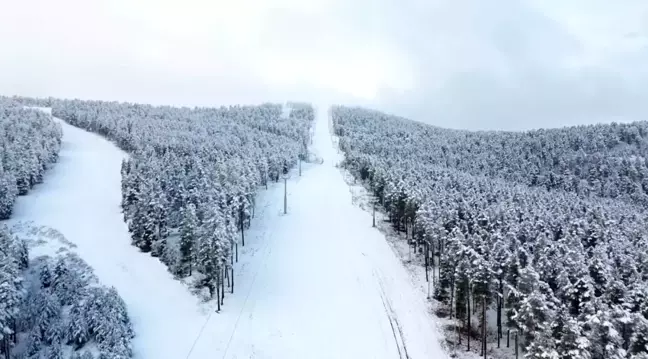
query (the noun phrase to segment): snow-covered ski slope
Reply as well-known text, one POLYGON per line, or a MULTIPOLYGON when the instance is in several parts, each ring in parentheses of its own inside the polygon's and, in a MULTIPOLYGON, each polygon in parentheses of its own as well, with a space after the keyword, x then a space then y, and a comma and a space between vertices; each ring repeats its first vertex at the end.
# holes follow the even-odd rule
POLYGON ((282 192, 272 194, 275 198, 261 220, 264 234, 258 233, 251 246, 258 248, 254 257, 246 270, 238 272, 238 294, 227 300, 223 311, 212 316, 195 348, 193 358, 273 358, 290 359, 319 358, 364 358, 446 358, 439 344, 433 320, 419 291, 414 289, 408 274, 380 232, 371 227, 371 216, 352 204, 351 194, 341 172, 335 165, 342 158, 333 146, 327 107, 318 108, 313 149, 323 160, 323 164, 306 165, 301 178, 294 171, 288 185, 288 215, 282 215, 282 192))
POLYGON ((130 238, 120 210, 120 164, 126 154, 101 137, 62 123, 64 134, 59 163, 46 176, 45 183, 18 200, 12 222, 29 221, 55 228, 77 246, 76 250, 94 269, 103 284, 115 286, 127 304, 137 335, 133 342, 136 358, 154 359, 275 358, 284 359, 447 358, 440 347, 433 320, 421 295, 413 286, 408 274, 380 232, 371 227, 371 215, 353 205, 350 190, 335 165, 342 158, 332 144, 327 106, 318 108, 313 149, 323 160, 323 164, 304 165, 301 178, 294 170, 288 182, 288 214, 283 216, 283 182, 272 184, 267 191, 261 189, 256 202, 256 213, 235 267, 235 294, 227 294, 221 313, 214 313, 212 305, 200 304, 182 283, 174 279, 160 262, 130 245, 130 238))
POLYGON ((57 120, 63 126, 63 142, 58 163, 47 173, 43 184, 37 186, 27 195, 18 199, 10 222, 33 221, 35 225, 55 228, 76 246, 75 251, 94 269, 102 284, 115 287, 126 303, 137 335, 133 342, 136 358, 184 358, 205 316, 200 313, 197 298, 190 293, 182 283, 173 279, 164 265, 150 255, 140 253, 130 242, 130 237, 120 209, 121 191, 120 161, 127 155, 105 139, 57 120))

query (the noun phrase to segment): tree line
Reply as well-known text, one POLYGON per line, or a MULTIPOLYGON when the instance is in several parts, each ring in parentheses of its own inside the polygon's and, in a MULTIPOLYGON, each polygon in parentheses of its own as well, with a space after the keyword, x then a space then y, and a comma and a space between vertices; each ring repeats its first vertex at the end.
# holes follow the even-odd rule
POLYGON ((0 220, 7 219, 11 216, 15 200, 18 195, 25 195, 34 185, 42 182, 44 173, 57 159, 61 144, 62 133, 60 125, 56 124, 48 114, 32 109, 26 109, 17 99, 0 96, 0 220))
POLYGON ((288 104, 292 110, 286 117, 280 104, 264 104, 256 106, 234 106, 215 108, 182 108, 111 102, 48 99, 53 109, 53 114, 71 124, 107 137, 131 155, 122 163, 122 205, 125 220, 128 224, 134 246, 160 259, 177 278, 190 278, 197 287, 208 289, 210 297, 218 298, 218 308, 222 304, 225 294, 225 283, 234 292, 233 264, 238 258, 238 245, 245 245, 245 230, 249 227, 254 214, 255 195, 259 188, 268 187, 269 182, 276 182, 306 155, 314 113, 309 104, 288 104))
POLYGON ((108 288, 100 285, 91 268, 76 254, 67 252, 53 257, 48 256, 30 257, 28 243, 14 234, 5 226, 0 228, 0 358, 49 359, 124 359, 132 357, 131 340, 134 334, 125 304, 114 288, 108 288))
POLYGON ((345 156, 343 166, 364 183, 385 210, 395 230, 411 232, 411 244, 423 259, 421 263, 430 267, 435 288, 434 295, 455 324, 447 334, 448 339, 482 355, 501 341, 510 329, 518 333, 524 358, 597 359, 648 358, 648 254, 648 217, 645 210, 642 168, 645 156, 646 123, 599 125, 521 132, 474 132, 443 129, 366 109, 336 106, 332 110, 335 133, 340 136, 339 145, 345 156), (616 196, 606 189, 616 188, 616 196), (495 326, 488 325, 493 315, 495 326))

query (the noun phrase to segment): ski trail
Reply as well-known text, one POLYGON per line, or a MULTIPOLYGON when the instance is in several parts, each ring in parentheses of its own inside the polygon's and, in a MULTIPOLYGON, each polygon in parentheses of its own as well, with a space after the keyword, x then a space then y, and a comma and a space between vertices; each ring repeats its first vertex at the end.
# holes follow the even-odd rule
POLYGON ((255 217, 246 235, 246 247, 239 246, 239 262, 234 264, 236 288, 235 294, 227 294, 221 313, 207 313, 185 286, 170 275, 163 264, 133 247, 120 210, 120 165, 126 154, 99 136, 63 123, 64 136, 59 163, 47 174, 46 181, 18 200, 12 222, 30 221, 56 229, 77 246, 76 250, 93 268, 101 281, 116 288, 127 304, 137 335, 133 342, 136 358, 175 359, 252 358, 311 359, 404 358, 446 358, 439 345, 433 321, 419 292, 415 290, 406 271, 381 233, 371 226, 371 215, 352 204, 351 193, 336 165, 342 158, 336 147, 326 106, 318 109, 312 150, 323 160, 323 164, 304 164, 302 178, 294 170, 288 182, 288 215, 283 215, 283 182, 270 184, 269 190, 259 190, 255 217))
MULTIPOLYGON (((222 312, 213 316, 192 357, 233 358, 329 359, 386 358, 392 359, 447 358, 439 346, 432 318, 428 313, 427 306, 411 283, 409 276, 381 233, 371 227, 371 216, 352 204, 350 191, 336 165, 342 159, 335 146, 326 106, 318 109, 312 150, 323 160, 323 164, 304 164, 302 178, 295 171, 288 183, 288 215, 282 215, 283 191, 275 194, 273 203, 260 220, 264 233, 258 233, 250 244, 260 255, 245 266, 245 271, 237 274, 238 294, 227 297, 222 312)), ((235 267, 237 271, 244 266, 239 262, 235 267)))
POLYGON ((198 301, 181 282, 174 279, 163 264, 148 254, 141 253, 130 244, 130 237, 120 209, 121 193, 120 165, 126 154, 101 137, 69 125, 63 121, 56 119, 62 126, 64 135, 59 161, 46 175, 45 182, 37 186, 26 196, 19 197, 10 223, 29 221, 56 229, 77 246, 75 250, 93 269, 103 284, 115 287, 126 303, 133 323, 136 336, 133 341, 135 358, 177 359, 185 357, 205 316, 201 313, 198 301))

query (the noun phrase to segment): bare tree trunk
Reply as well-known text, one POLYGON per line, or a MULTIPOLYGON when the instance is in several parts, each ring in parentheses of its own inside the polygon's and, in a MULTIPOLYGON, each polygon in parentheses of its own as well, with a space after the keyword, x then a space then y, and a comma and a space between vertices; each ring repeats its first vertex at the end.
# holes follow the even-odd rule
MULTIPOLYGON (((431 262, 432 278, 433 286, 437 287, 436 286, 435 261, 434 251, 432 251, 431 256, 431 262)), ((433 247, 434 247, 433 243, 432 246, 433 247)))
POLYGON ((240 212, 239 216, 241 233, 242 245, 245 246, 244 226, 244 218, 243 207, 241 204, 240 212))
MULTIPOLYGON (((220 312, 221 308, 220 295, 220 286, 219 281, 220 275, 221 274, 217 273, 216 277, 216 290, 217 308, 217 312, 220 312)), ((213 288, 211 291, 213 297, 213 288)))
POLYGON ((428 254, 429 254, 427 241, 425 245, 425 274, 426 282, 429 282, 429 276, 428 272, 429 262, 428 254))
POLYGON ((515 340, 515 355, 516 359, 518 359, 519 346, 518 345, 518 334, 516 331, 515 340))
POLYGON ((233 295, 234 291, 234 269, 232 265, 231 270, 231 285, 232 283, 231 288, 231 292, 233 295))
POLYGON ((482 298, 482 343, 483 357, 486 358, 487 348, 487 338, 486 317, 486 299, 485 294, 482 298))
POLYGON ((497 346, 499 349, 500 345, 500 339, 502 336, 502 299, 498 294, 497 299, 497 346))
POLYGON ((450 316, 451 318, 453 314, 454 304, 455 284, 454 273, 454 269, 453 271, 453 275, 451 281, 451 289, 450 308, 450 316))
POLYGON ((504 292, 503 279, 499 277, 499 284, 498 307, 498 324, 497 322, 498 328, 498 348, 500 348, 500 341, 503 337, 503 326, 502 322, 503 318, 504 298, 504 292))
POLYGON ((284 178, 284 214, 287 214, 287 180, 288 179, 284 178))
POLYGON ((469 286, 467 304, 467 313, 468 319, 467 324, 468 322, 467 338, 468 336, 467 347, 468 351, 470 351, 470 346, 471 326, 471 317, 470 298, 471 294, 470 289, 470 284, 469 286))
POLYGON ((372 227, 376 227, 376 204, 374 199, 373 203, 372 222, 372 227))
POLYGON ((221 278, 221 296, 220 301, 221 299, 221 305, 224 304, 224 296, 225 292, 224 283, 224 279, 223 279, 226 269, 223 267, 220 274, 221 278))

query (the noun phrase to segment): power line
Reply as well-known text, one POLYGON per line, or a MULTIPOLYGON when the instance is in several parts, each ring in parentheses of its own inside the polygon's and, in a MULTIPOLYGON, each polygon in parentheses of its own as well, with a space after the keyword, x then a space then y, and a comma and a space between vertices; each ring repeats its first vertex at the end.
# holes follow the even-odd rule
MULTIPOLYGON (((199 332, 192 345, 185 359, 189 359, 189 358, 193 351, 197 342, 201 336, 214 311, 213 312, 210 308, 210 313, 206 319, 206 320, 199 332)), ((217 298, 217 300, 220 300, 220 298, 217 298)))

